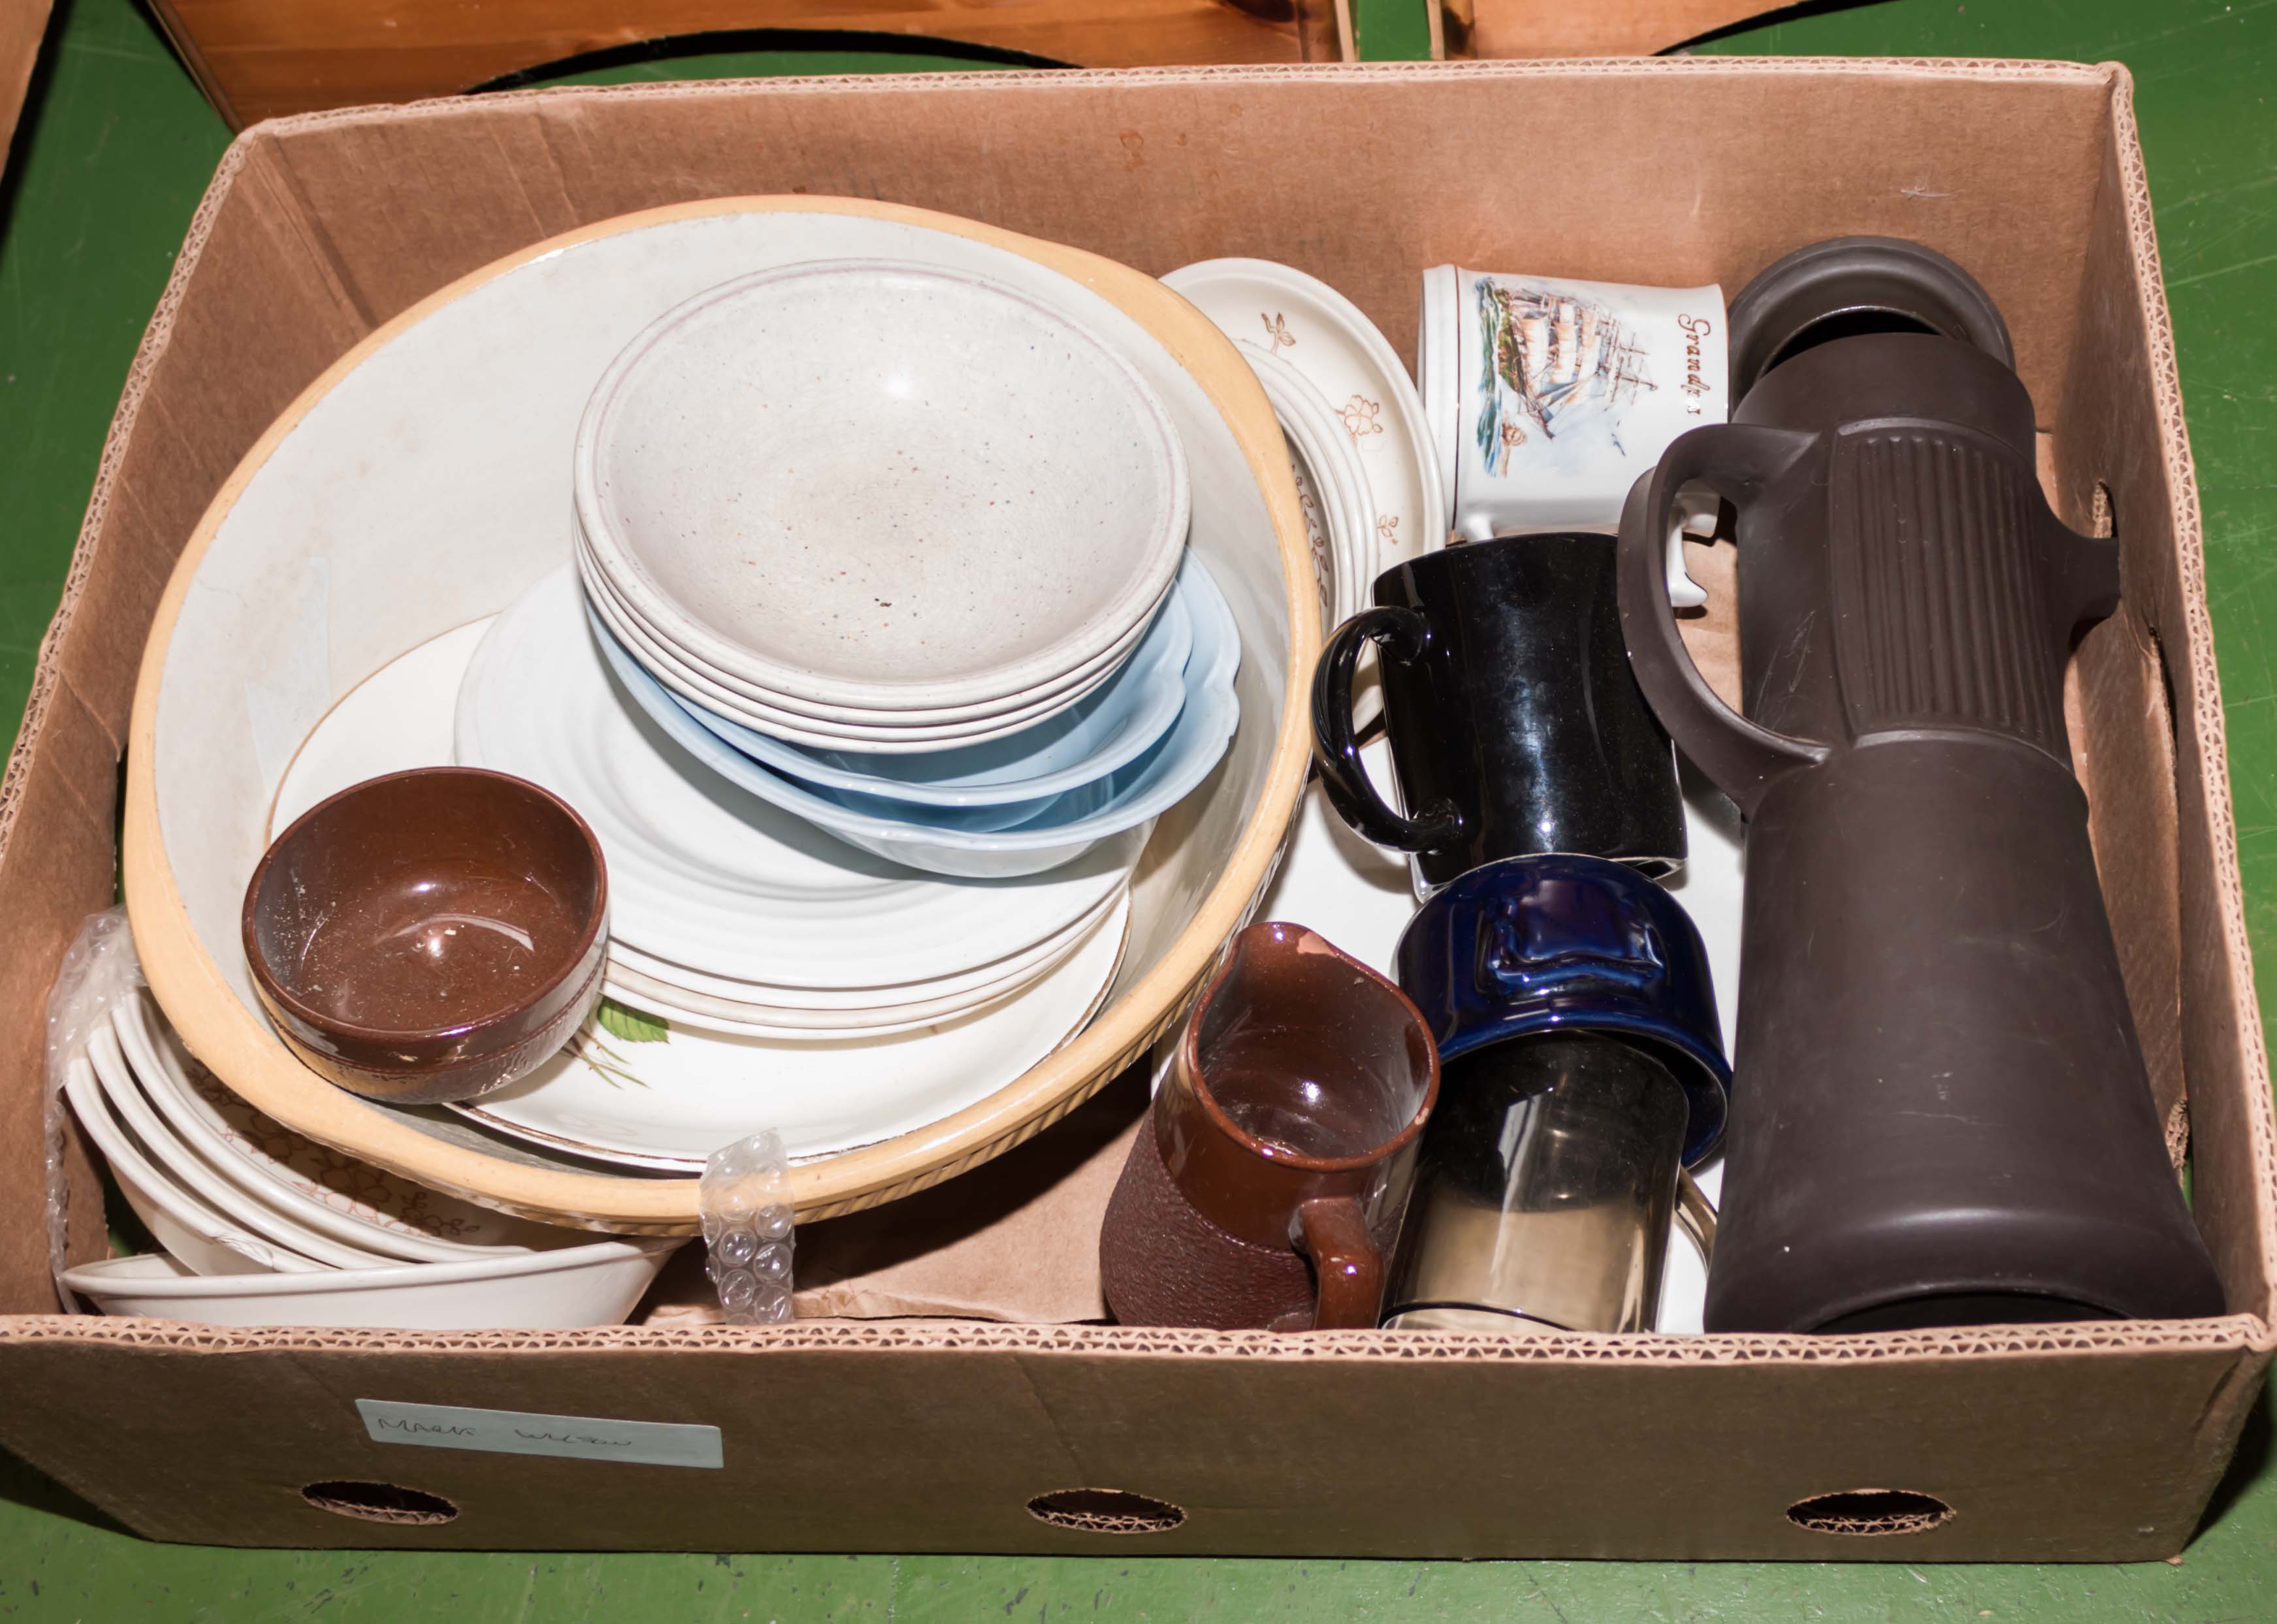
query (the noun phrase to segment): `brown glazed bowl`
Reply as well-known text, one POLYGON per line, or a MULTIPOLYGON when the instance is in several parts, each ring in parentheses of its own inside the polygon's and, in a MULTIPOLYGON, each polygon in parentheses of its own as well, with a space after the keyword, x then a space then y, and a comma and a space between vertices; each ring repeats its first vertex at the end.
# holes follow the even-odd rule
POLYGON ((607 882, 603 854, 591 830, 572 808, 539 786, 506 774, 462 768, 426 768, 373 778, 319 803, 278 836, 253 873, 241 913, 242 941, 258 991, 281 1036, 307 1066, 350 1092, 397 1105, 471 1100, 522 1077, 561 1048, 599 1001, 606 941, 607 882))

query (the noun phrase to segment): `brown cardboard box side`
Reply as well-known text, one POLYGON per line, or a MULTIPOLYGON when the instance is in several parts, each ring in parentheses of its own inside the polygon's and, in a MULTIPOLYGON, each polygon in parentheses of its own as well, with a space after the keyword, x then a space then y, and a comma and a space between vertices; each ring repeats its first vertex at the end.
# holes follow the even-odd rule
POLYGON ((115 755, 139 641, 168 564, 234 459, 301 385, 375 323, 498 254, 588 220, 684 198, 797 190, 872 195, 972 215, 1161 269, 1209 254, 1261 254, 1323 274, 1410 349, 1420 268, 1440 261, 1728 289, 1788 247, 1840 231, 1915 235, 1970 264, 2005 307, 2048 436, 2051 480, 2075 523, 2106 486, 2126 547, 2128 618, 2091 638, 2078 661, 2080 752, 2133 997, 2165 1097, 2187 1086, 2197 1133, 2196 1201, 2232 1294, 2227 1319, 1852 1339, 1260 1336, 931 1322, 712 1332, 656 1327, 551 1335, 242 1332, 51 1317, 38 1226, 38 1032, 26 1022, 0 1042, 0 1440, 150 1535, 240 1544, 1077 1551, 1131 1548, 1032 1519, 1026 1499, 1057 1488, 1120 1487, 1176 1503, 1186 1519, 1141 1549, 1388 1555, 2128 1559, 2179 1549, 2213 1488, 2269 1356, 2277 1157, 2242 919, 2189 466, 2123 72, 2050 65, 1672 62, 811 81, 548 94, 294 120, 248 134, 226 159, 136 367, 0 806, 1 990, 32 1007, 80 913, 107 899, 115 755), (720 1476, 375 1445, 354 1415, 358 1396, 715 1423, 727 1438, 720 1476), (1956 1514, 1932 1529, 1871 1540, 1807 1531, 1785 1514, 1802 1497, 1871 1486, 1936 1495, 1956 1514), (447 1497, 461 1514, 429 1528, 339 1520, 298 1492, 327 1477, 399 1482, 447 1497), (1481 164, 1496 131, 1587 132, 1568 165, 1481 164))

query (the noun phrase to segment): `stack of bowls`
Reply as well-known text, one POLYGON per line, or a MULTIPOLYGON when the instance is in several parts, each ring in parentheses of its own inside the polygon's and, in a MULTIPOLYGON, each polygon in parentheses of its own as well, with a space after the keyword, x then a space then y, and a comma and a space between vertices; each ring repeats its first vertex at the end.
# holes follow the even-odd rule
POLYGON ((796 1158, 829 1156, 932 1121, 989 1096, 1084 1028, 1116 975, 1129 934, 1131 877, 1154 821, 1211 773, 1236 732, 1240 638, 1230 605, 1187 543, 1191 503, 1185 453, 1169 412, 1129 360, 1047 300, 983 275, 918 258, 806 261, 721 284, 666 312, 621 351, 594 389, 575 446, 572 561, 541 578, 484 634, 459 686, 454 757, 544 785, 589 820, 607 861, 613 907, 600 1020, 522 1081, 453 1104, 492 1130, 592 1159, 655 1171, 693 1171, 717 1145, 771 1125, 796 1158))
POLYGON ((1034 874, 1072 861, 1100 840, 1146 823, 1201 782, 1232 737, 1238 644, 1230 611, 1199 563, 1184 560, 1190 504, 1185 457, 1164 406, 1126 359, 1066 314, 990 277, 914 261, 842 260, 799 263, 731 281, 669 311, 625 349, 600 382, 581 426, 575 467, 575 558, 595 639, 619 680, 658 727, 739 785, 861 849, 933 872, 985 878, 1034 874))
POLYGON ((675 1243, 596 1238, 518 1220, 392 1176, 283 1128, 232 1095, 183 1051, 178 1040, 137 989, 115 1001, 65 1067, 65 1098, 160 1251, 67 1270, 63 1282, 107 1310, 208 1323, 435 1329, 581 1327, 621 1323, 649 1286, 675 1243))

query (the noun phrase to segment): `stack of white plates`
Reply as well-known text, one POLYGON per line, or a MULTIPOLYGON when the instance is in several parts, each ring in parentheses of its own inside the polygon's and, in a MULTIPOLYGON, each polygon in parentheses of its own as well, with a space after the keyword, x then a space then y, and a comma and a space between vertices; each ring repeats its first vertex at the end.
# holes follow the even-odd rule
POLYGON ((293 1134, 257 1113, 194 1065, 139 990, 116 1002, 68 1068, 65 1092, 73 1112, 164 1255, 95 1263, 65 1272, 65 1284, 110 1310, 217 1323, 443 1328, 585 1326, 621 1322, 661 1267, 674 1243, 602 1241, 514 1219, 401 1180, 293 1134))
POLYGON ((562 794, 595 829, 610 870, 612 916, 605 1001, 597 1020, 530 1077, 457 1110, 508 1136, 616 1166, 699 1172, 711 1150, 763 1126, 776 1127, 798 1161, 826 1157, 935 1121, 986 1097, 1083 1029, 1115 977, 1128 936, 1130 873, 1149 830, 1128 831, 1050 873, 1015 881, 950 881, 861 854, 735 785, 676 744, 614 681, 577 606, 577 582, 561 568, 503 615, 453 631, 409 651, 344 696, 287 766, 270 816, 271 835, 308 807, 365 776, 457 760, 514 773, 562 794))

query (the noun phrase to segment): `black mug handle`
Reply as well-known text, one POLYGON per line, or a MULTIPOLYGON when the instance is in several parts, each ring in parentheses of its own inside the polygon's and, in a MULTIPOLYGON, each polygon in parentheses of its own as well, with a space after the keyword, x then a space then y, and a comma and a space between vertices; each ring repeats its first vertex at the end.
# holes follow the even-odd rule
POLYGON ((1449 843, 1466 832, 1461 813, 1443 800, 1409 817, 1397 813, 1382 800, 1364 769, 1353 724, 1352 693, 1359 656, 1366 643, 1375 641, 1383 657, 1410 663, 1420 656, 1428 640, 1428 626, 1420 615, 1405 607, 1377 607, 1364 611, 1344 622, 1327 640, 1315 670, 1312 702, 1315 762, 1331 805, 1348 825, 1375 844, 1405 852, 1420 852, 1449 843))

